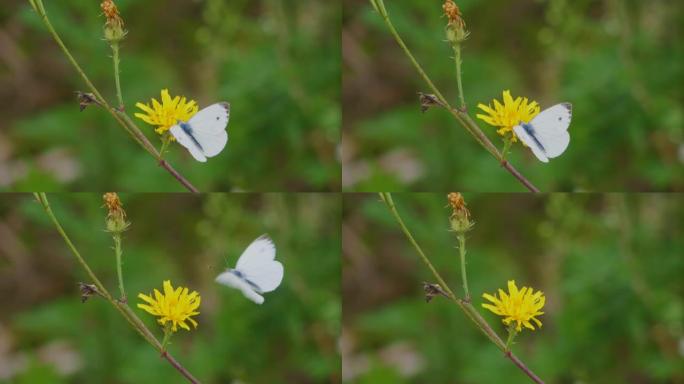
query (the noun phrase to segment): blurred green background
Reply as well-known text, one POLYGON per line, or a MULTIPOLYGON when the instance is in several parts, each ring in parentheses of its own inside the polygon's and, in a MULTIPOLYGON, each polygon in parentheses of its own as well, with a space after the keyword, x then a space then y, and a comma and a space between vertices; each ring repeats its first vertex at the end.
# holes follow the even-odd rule
MULTIPOLYGON (((339 190, 341 170, 337 153, 340 131, 340 8, 337 2, 268 0, 143 1, 117 0, 128 33, 121 47, 121 79, 126 109, 132 117, 137 101, 147 102, 167 87, 173 95, 183 95, 198 101, 201 108, 222 99, 231 103, 229 142, 224 152, 204 164, 198 163, 180 145, 173 145, 168 157, 172 164, 202 191, 248 190, 253 191, 316 191, 339 190)), ((153 160, 106 112, 92 106, 80 114, 74 91, 87 89, 26 0, 4 0, 0 6, 0 115, 4 124, 0 134, 0 189, 19 191, 103 190, 156 191, 182 191, 182 187, 153 160)), ((111 50, 103 39, 100 1, 65 0, 44 2, 49 18, 85 71, 108 100, 115 100, 111 50)), ((161 144, 152 127, 134 119, 155 145, 161 144)))
MULTIPOLYGON (((579 1, 556 0, 494 1, 457 0, 471 34, 463 49, 463 87, 470 115, 475 118, 478 103, 490 104, 494 98, 500 99, 503 90, 538 101, 543 109, 564 100, 573 103, 573 121, 570 127, 571 143, 565 154, 546 165, 538 161, 527 148, 515 144, 509 160, 536 185, 544 191, 594 190, 599 191, 663 191, 684 189, 684 48, 680 41, 684 33, 684 1, 644 1, 629 0, 579 1)), ((479 191, 523 191, 523 187, 494 160, 445 110, 433 109, 421 115, 417 92, 430 92, 367 0, 345 0, 343 15, 343 189, 363 191, 428 191, 460 189, 479 191)), ((399 32, 420 63, 454 106, 457 98, 454 55, 445 37, 446 18, 441 8, 443 1, 385 1, 387 10, 399 32)), ((494 129, 477 119, 484 132, 501 149, 502 141, 494 129)))
MULTIPOLYGON (((192 332, 180 331, 173 337, 170 352, 203 383, 334 383, 340 381, 340 359, 337 346, 340 329, 340 199, 326 194, 203 195, 173 194, 121 195, 132 227, 124 234, 123 247, 125 284, 130 304, 138 303, 137 292, 149 293, 166 279, 199 292, 202 298, 198 328, 192 332), (244 298, 241 292, 215 283, 214 278, 228 265, 232 266, 248 244, 263 233, 269 233, 277 247, 277 258, 285 267, 284 281, 278 289, 265 295, 265 303, 260 306, 244 298)), ((88 281, 87 275, 74 259, 38 204, 28 195, 4 195, 0 203, 0 383, 186 383, 184 379, 145 342, 106 301, 94 298, 81 305, 77 281, 88 281)), ((104 208, 99 194, 49 195, 50 204, 77 247, 106 286, 116 295, 117 289, 112 239, 104 230, 104 208)), ((133 308, 159 338, 163 333, 150 314, 133 308)))
MULTIPOLYGON (((683 224, 684 202, 680 196, 665 194, 586 194, 576 195, 464 194, 475 224, 467 240, 468 279, 474 305, 502 337, 506 331, 499 317, 482 308, 482 292, 493 293, 510 279, 544 292, 547 298, 542 329, 520 333, 513 350, 529 367, 549 383, 684 383, 684 251, 683 224)), ((343 213, 343 381, 358 383, 531 383, 472 323, 455 304, 439 296, 426 304, 422 290, 422 281, 436 282, 377 195, 345 195, 343 213)), ((399 194, 392 196, 400 214, 422 248, 455 293, 462 296, 457 240, 449 229, 446 194, 399 194)))

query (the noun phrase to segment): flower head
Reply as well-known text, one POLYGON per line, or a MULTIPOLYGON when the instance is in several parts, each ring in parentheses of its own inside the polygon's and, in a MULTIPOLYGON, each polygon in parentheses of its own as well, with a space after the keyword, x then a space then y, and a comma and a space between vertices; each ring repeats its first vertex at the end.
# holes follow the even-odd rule
POLYGON ((119 233, 125 231, 130 224, 125 220, 126 216, 123 206, 117 194, 113 192, 108 192, 103 195, 103 200, 108 212, 106 218, 106 223, 107 231, 115 233, 119 233))
POLYGON ((105 37, 106 40, 112 43, 118 42, 124 38, 127 32, 123 28, 124 24, 123 20, 120 16, 118 9, 112 0, 104 0, 101 4, 101 8, 106 18, 104 29, 105 37))
POLYGON ((448 19, 447 30, 447 40, 454 44, 462 43, 468 37, 469 33, 466 29, 466 25, 459 7, 451 0, 445 0, 445 1, 442 7, 448 19))
POLYGON ((184 329, 190 330, 189 326, 185 323, 187 319, 196 329, 198 323, 190 317, 199 314, 196 310, 200 307, 201 298, 195 290, 190 294, 188 288, 183 287, 173 288, 170 281, 166 280, 163 283, 164 294, 160 293, 156 288, 154 291, 154 298, 140 293, 137 297, 146 302, 148 304, 138 304, 137 306, 142 309, 155 316, 159 316, 158 323, 163 326, 170 322, 172 332, 176 332, 179 326, 184 329))
POLYGON ((532 288, 527 287, 523 287, 519 290, 516 285, 514 280, 508 280, 508 287, 509 293, 507 294, 501 289, 498 290, 499 298, 486 293, 482 296, 494 304, 482 304, 483 307, 498 315, 503 317, 503 323, 508 325, 512 322, 516 322, 516 330, 520 331, 522 326, 535 331, 535 329, 530 320, 534 321, 539 328, 543 324, 535 317, 545 313, 540 311, 544 307, 545 301, 545 295, 540 291, 534 292, 532 288))
POLYGON ((452 213, 449 218, 452 229, 457 232, 465 232, 471 229, 473 225, 470 219, 470 213, 466 206, 465 200, 461 194, 457 192, 452 192, 447 195, 448 202, 452 209, 452 213))
POLYGON ((503 92, 503 105, 496 99, 493 100, 494 108, 490 105, 478 104, 478 107, 487 114, 477 114, 476 117, 495 127, 500 127, 496 132, 503 137, 510 133, 510 137, 513 142, 518 140, 512 128, 522 122, 527 123, 535 117, 540 111, 540 105, 535 101, 530 102, 527 98, 517 97, 514 101, 508 89, 503 92))
POLYGON ((140 103, 136 103, 136 107, 146 113, 134 113, 136 117, 151 125, 158 126, 155 130, 159 135, 163 134, 180 121, 188 121, 194 114, 198 112, 198 104, 193 100, 188 100, 184 97, 176 96, 172 99, 167 89, 161 90, 161 104, 155 98, 151 99, 151 105, 140 103))

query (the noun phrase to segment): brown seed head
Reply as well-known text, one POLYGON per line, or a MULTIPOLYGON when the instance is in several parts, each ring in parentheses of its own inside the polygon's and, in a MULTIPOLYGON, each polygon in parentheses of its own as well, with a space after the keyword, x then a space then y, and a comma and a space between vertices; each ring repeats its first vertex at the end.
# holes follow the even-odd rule
POLYGON ((462 26, 460 27, 465 27, 465 23, 462 17, 462 14, 458 6, 451 0, 446 0, 443 5, 443 9, 448 19, 450 24, 452 23, 462 26))
POLYGON ((123 28, 124 22, 120 15, 118 9, 112 0, 102 0, 101 7, 106 18, 106 21, 104 27, 105 39, 113 43, 120 41, 126 36, 126 32, 123 28))
POLYGON ((461 194, 457 192, 452 192, 447 195, 448 202, 452 209, 452 213, 449 218, 452 229, 457 232, 465 232, 471 229, 473 225, 470 219, 470 213, 466 206, 465 200, 461 194))
POLYGON ((466 29, 466 24, 463 18, 463 16, 458 6, 451 0, 445 0, 443 7, 444 12, 448 19, 448 23, 446 29, 447 40, 453 44, 459 44, 467 39, 469 33, 466 29))
POLYGON ((113 192, 108 192, 103 195, 104 206, 107 208, 108 212, 106 219, 107 232, 120 233, 126 230, 129 225, 129 223, 125 221, 126 215, 123 206, 117 194, 113 192))

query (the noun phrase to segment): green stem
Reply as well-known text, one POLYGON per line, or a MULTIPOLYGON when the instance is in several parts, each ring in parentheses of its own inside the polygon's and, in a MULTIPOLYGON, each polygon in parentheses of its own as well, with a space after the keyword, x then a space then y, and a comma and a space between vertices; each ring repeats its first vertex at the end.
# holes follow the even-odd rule
MULTIPOLYGON (((392 23, 386 10, 382 0, 370 0, 371 4, 382 17, 390 32, 411 62, 416 70, 439 100, 442 104, 452 115, 476 140, 479 144, 501 163, 504 164, 504 168, 523 184, 526 188, 532 192, 540 192, 537 188, 509 163, 503 161, 503 157, 496 147, 482 131, 478 125, 472 119, 465 110, 461 111, 452 107, 448 102, 441 92, 434 84, 407 46, 392 23)), ((463 106, 466 105, 462 97, 463 106)))
POLYGON ((117 270, 118 281, 120 294, 120 301, 124 303, 127 301, 124 286, 122 268, 122 260, 121 239, 121 235, 122 234, 118 233, 113 234, 113 238, 115 246, 115 250, 117 270))
POLYGON ((160 161, 164 157, 166 150, 171 141, 171 136, 167 131, 162 138, 162 145, 159 151, 160 157, 160 161))
POLYGON ((459 253, 461 266, 461 270, 462 280, 466 303, 471 301, 468 285, 466 267, 466 260, 465 233, 460 233, 457 235, 459 243, 459 253))
POLYGON ((124 112, 125 108, 122 96, 120 81, 120 73, 119 66, 120 62, 119 51, 119 46, 118 42, 112 42, 111 45, 113 56, 114 73, 117 98, 119 105, 119 110, 124 112))
POLYGON ((166 352, 166 347, 168 344, 173 333, 171 329, 171 323, 169 322, 168 321, 164 327, 164 337, 161 344, 161 352, 164 353, 166 352))
POLYGON ((508 328, 508 337, 505 346, 505 352, 510 352, 511 350, 511 345, 514 339, 517 334, 517 330, 514 324, 510 324, 508 328))
POLYGON ((464 112, 467 111, 462 84, 462 71, 461 67, 462 63, 461 54, 461 44, 457 43, 453 45, 455 57, 454 58, 456 66, 457 84, 460 103, 460 110, 464 112))
POLYGON ((510 148, 513 142, 513 137, 512 135, 504 139, 504 146, 501 153, 502 153, 502 157, 501 161, 503 164, 506 160, 507 155, 510 148))

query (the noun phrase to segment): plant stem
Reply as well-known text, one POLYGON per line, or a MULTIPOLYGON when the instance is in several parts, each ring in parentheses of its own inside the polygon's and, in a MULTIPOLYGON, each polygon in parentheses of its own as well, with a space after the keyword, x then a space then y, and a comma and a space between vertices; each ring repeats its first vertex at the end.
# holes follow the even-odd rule
POLYGON ((117 98, 119 105, 119 110, 123 112, 125 108, 122 96, 120 81, 120 73, 119 66, 120 62, 119 51, 119 43, 114 41, 111 45, 113 56, 114 73, 116 90, 117 98))
MULTIPOLYGON (((415 58, 395 28, 388 15, 381 0, 371 0, 371 3, 382 17, 390 32, 393 36, 413 65, 416 70, 439 100, 443 105, 466 130, 493 156, 501 163, 504 164, 504 168, 523 184, 526 188, 532 192, 539 192, 539 190, 509 163, 504 161, 503 157, 495 146, 466 112, 453 108, 435 85, 415 58)), ((463 107, 465 105, 464 98, 462 98, 463 107)), ((459 55, 460 60, 460 50, 459 55)))
POLYGON ((508 328, 508 336, 505 347, 505 352, 510 352, 511 350, 511 344, 513 340, 517 334, 517 329, 516 331, 515 325, 511 324, 508 328))
POLYGON ((535 382, 539 384, 545 383, 535 374, 516 356, 508 349, 502 339, 496 333, 471 303, 455 297, 452 291, 433 266, 429 259, 415 240, 401 218, 392 199, 391 193, 387 192, 380 192, 379 194, 381 199, 386 205, 395 218, 404 233, 414 247, 425 264, 426 264, 440 284, 441 288, 449 294, 451 300, 455 302, 476 325, 505 355, 509 359, 522 371, 535 382))
MULTIPOLYGON (((95 96, 97 100, 114 118, 133 138, 144 149, 159 161, 161 166, 173 176, 186 188, 195 194, 199 192, 192 184, 173 168, 166 161, 162 161, 157 151, 142 132, 126 113, 110 106, 109 104, 90 80, 68 49, 57 32, 52 25, 48 18, 43 5, 42 0, 27 0, 38 14, 57 44, 91 91, 95 96)), ((119 86, 116 90, 120 93, 119 86)), ((118 68, 116 61, 114 66, 118 68)), ((116 71, 118 79, 118 71, 116 71)))
POLYGON ((120 294, 120 301, 124 303, 128 302, 127 301, 123 282, 122 263, 121 237, 120 232, 113 234, 113 238, 115 246, 115 250, 117 270, 118 281, 120 294))
POLYGON ((462 63, 461 54, 461 44, 457 43, 453 45, 455 57, 454 58, 456 66, 457 84, 458 91, 460 103, 460 110, 464 112, 467 111, 462 84, 462 71, 461 67, 462 63))
POLYGON ((166 352, 162 350, 160 343, 139 318, 135 315, 127 304, 116 301, 104 286, 91 269, 62 227, 51 208, 49 202, 45 193, 34 193, 34 196, 41 205, 66 244, 98 289, 99 293, 112 305, 113 305, 141 336, 156 349, 163 353, 163 357, 180 373, 191 383, 196 384, 200 383, 195 377, 176 360, 166 352))
POLYGON ((506 161, 506 157, 511 146, 513 141, 513 137, 512 135, 504 139, 504 144, 501 154, 502 152, 502 164, 506 161))
POLYGON ((166 352, 166 346, 167 346, 171 336, 172 335, 171 326, 169 322, 167 322, 167 323, 164 327, 164 337, 162 341, 161 348, 162 353, 166 352))
POLYGON ((468 286, 466 267, 466 257, 465 236, 464 232, 457 235, 459 243, 459 252, 461 267, 462 282, 465 296, 465 301, 470 303, 471 299, 468 286))

